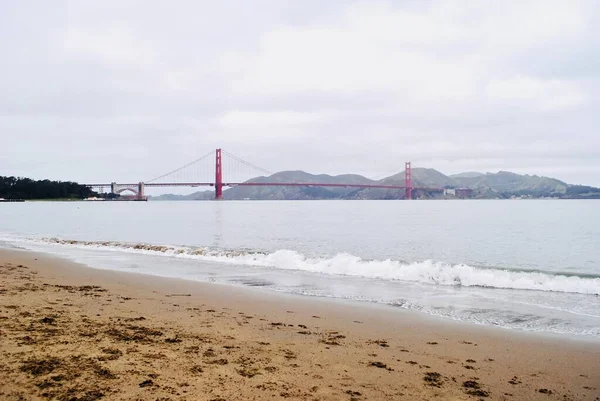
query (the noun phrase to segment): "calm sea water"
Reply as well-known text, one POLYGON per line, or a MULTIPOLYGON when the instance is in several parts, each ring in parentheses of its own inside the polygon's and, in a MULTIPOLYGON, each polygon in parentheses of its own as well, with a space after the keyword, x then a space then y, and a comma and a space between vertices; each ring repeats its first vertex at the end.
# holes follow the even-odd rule
POLYGON ((21 203, 0 204, 0 246, 24 248, 61 255, 94 267, 205 281, 244 285, 311 296, 335 297, 381 303, 457 320, 522 330, 559 333, 600 338, 600 201, 365 201, 123 202, 21 203))

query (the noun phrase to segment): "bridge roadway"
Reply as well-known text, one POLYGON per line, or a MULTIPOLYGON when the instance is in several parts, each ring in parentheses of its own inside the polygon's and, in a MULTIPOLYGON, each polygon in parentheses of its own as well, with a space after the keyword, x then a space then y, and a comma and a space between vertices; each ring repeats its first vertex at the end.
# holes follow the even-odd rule
MULTIPOLYGON (((283 186, 290 187, 321 187, 344 188, 354 188, 365 189, 369 188, 378 189, 406 189, 411 187, 394 185, 372 184, 346 184, 324 183, 304 183, 256 182, 228 183, 225 182, 221 185, 226 187, 247 186, 254 186, 265 187, 272 186, 279 187, 283 186)), ((216 183, 203 182, 199 183, 187 182, 185 183, 141 183, 146 187, 194 187, 207 186, 214 187, 216 183)), ((413 190, 434 191, 444 191, 440 188, 412 187, 413 190)), ((112 184, 85 184, 86 186, 95 188, 106 187, 111 187, 112 184)), ((118 187, 137 187, 140 183, 120 184, 119 182, 118 187)))

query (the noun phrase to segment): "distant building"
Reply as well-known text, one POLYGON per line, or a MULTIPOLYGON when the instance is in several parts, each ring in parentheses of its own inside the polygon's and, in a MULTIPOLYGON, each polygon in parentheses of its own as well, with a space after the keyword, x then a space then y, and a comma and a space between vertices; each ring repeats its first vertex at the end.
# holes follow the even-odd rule
POLYGON ((443 195, 446 196, 453 196, 459 198, 468 198, 472 197, 473 191, 473 189, 469 188, 445 188, 443 191, 443 195))

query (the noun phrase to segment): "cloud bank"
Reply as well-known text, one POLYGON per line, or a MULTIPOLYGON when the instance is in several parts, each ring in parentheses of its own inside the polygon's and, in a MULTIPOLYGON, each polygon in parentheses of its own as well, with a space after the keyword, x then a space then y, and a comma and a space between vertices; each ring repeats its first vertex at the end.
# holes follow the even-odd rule
POLYGON ((517 2, 423 1, 305 1, 288 4, 278 1, 182 1, 175 3, 136 1, 56 1, 51 4, 14 1, 0 3, 0 133, 0 174, 83 181, 138 181, 164 173, 219 146, 268 170, 301 169, 317 173, 355 172, 374 177, 402 170, 404 161, 446 172, 506 170, 557 177, 566 181, 600 186, 599 90, 600 86, 600 8, 596 1, 527 1, 517 2))

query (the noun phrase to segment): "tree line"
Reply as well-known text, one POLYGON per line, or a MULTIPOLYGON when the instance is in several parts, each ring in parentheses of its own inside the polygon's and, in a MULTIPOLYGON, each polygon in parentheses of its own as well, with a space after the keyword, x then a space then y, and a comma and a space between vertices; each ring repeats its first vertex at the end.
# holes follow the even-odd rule
POLYGON ((81 199, 99 195, 88 187, 74 182, 69 182, 45 180, 33 180, 28 178, 0 176, 0 198, 11 199, 23 199, 27 200, 40 199, 49 199, 72 198, 81 199))

